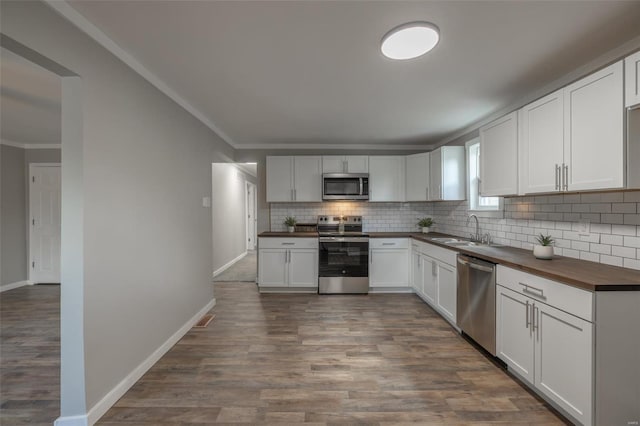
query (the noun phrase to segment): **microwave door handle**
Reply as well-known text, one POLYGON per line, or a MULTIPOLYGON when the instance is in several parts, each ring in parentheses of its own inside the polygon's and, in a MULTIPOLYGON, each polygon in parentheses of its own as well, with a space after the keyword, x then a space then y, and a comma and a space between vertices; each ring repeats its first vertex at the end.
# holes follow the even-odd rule
POLYGON ((364 195, 363 193, 364 189, 363 178, 359 178, 359 184, 360 186, 359 191, 359 195, 364 195))

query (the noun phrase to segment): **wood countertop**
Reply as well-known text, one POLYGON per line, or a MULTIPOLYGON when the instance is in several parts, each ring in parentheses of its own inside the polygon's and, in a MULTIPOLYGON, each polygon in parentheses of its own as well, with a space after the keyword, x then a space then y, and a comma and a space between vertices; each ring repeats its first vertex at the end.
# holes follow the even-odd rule
POLYGON ((318 232, 274 232, 266 231, 268 232, 263 232, 258 235, 259 238, 266 237, 292 238, 318 238, 319 235, 318 232))
MULTIPOLYGON (((590 291, 640 291, 640 271, 561 256, 556 256, 551 260, 541 260, 534 257, 531 251, 507 246, 487 246, 483 245, 468 247, 452 246, 432 240, 434 238, 450 237, 460 239, 465 239, 457 236, 433 232, 428 234, 408 232, 368 232, 370 238, 411 238, 418 241, 422 241, 498 264, 590 291)), ((314 238, 318 237, 318 232, 262 232, 259 237, 297 237, 314 238)))

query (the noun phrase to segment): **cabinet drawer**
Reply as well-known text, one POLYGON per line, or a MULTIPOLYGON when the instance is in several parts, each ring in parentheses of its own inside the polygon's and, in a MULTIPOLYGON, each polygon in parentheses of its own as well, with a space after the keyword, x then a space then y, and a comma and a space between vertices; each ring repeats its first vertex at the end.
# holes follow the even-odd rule
POLYGON ((370 248, 383 248, 387 249, 402 248, 409 248, 409 238, 371 238, 370 241, 370 248))
POLYGON ((500 265, 497 266, 497 283, 518 293, 542 302, 593 323, 593 293, 551 280, 500 265))
POLYGON ((421 253, 431 257, 445 263, 455 267, 456 265, 457 252, 455 251, 446 249, 432 244, 424 243, 424 245, 421 249, 421 253))
POLYGON ((281 248, 285 249, 300 248, 309 248, 318 249, 319 242, 317 238, 275 238, 267 237, 269 238, 262 237, 264 238, 259 238, 258 244, 260 249, 265 248, 281 248))

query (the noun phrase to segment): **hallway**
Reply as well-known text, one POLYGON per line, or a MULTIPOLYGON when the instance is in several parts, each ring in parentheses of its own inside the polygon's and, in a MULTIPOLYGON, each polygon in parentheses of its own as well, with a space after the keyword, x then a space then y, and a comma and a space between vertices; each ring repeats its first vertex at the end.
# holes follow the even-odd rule
POLYGON ((214 282, 256 282, 257 274, 257 250, 250 250, 245 257, 214 278, 214 282))

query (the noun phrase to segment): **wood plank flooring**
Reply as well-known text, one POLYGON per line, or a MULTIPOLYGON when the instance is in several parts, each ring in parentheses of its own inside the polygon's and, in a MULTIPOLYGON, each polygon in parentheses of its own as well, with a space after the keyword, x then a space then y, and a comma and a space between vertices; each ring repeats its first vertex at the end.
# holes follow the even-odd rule
POLYGON ((153 367, 100 421, 100 425, 153 425, 229 423, 268 424, 365 424, 369 425, 408 424, 448 425, 515 424, 555 425, 564 423, 546 404, 523 388, 462 338, 443 320, 416 296, 405 294, 386 294, 362 296, 260 295, 252 283, 216 283, 216 318, 207 329, 193 329, 153 367))
POLYGON ((0 293, 0 424, 9 426, 32 425, 51 425, 59 415, 60 359, 60 285, 37 285, 23 287, 0 293))

